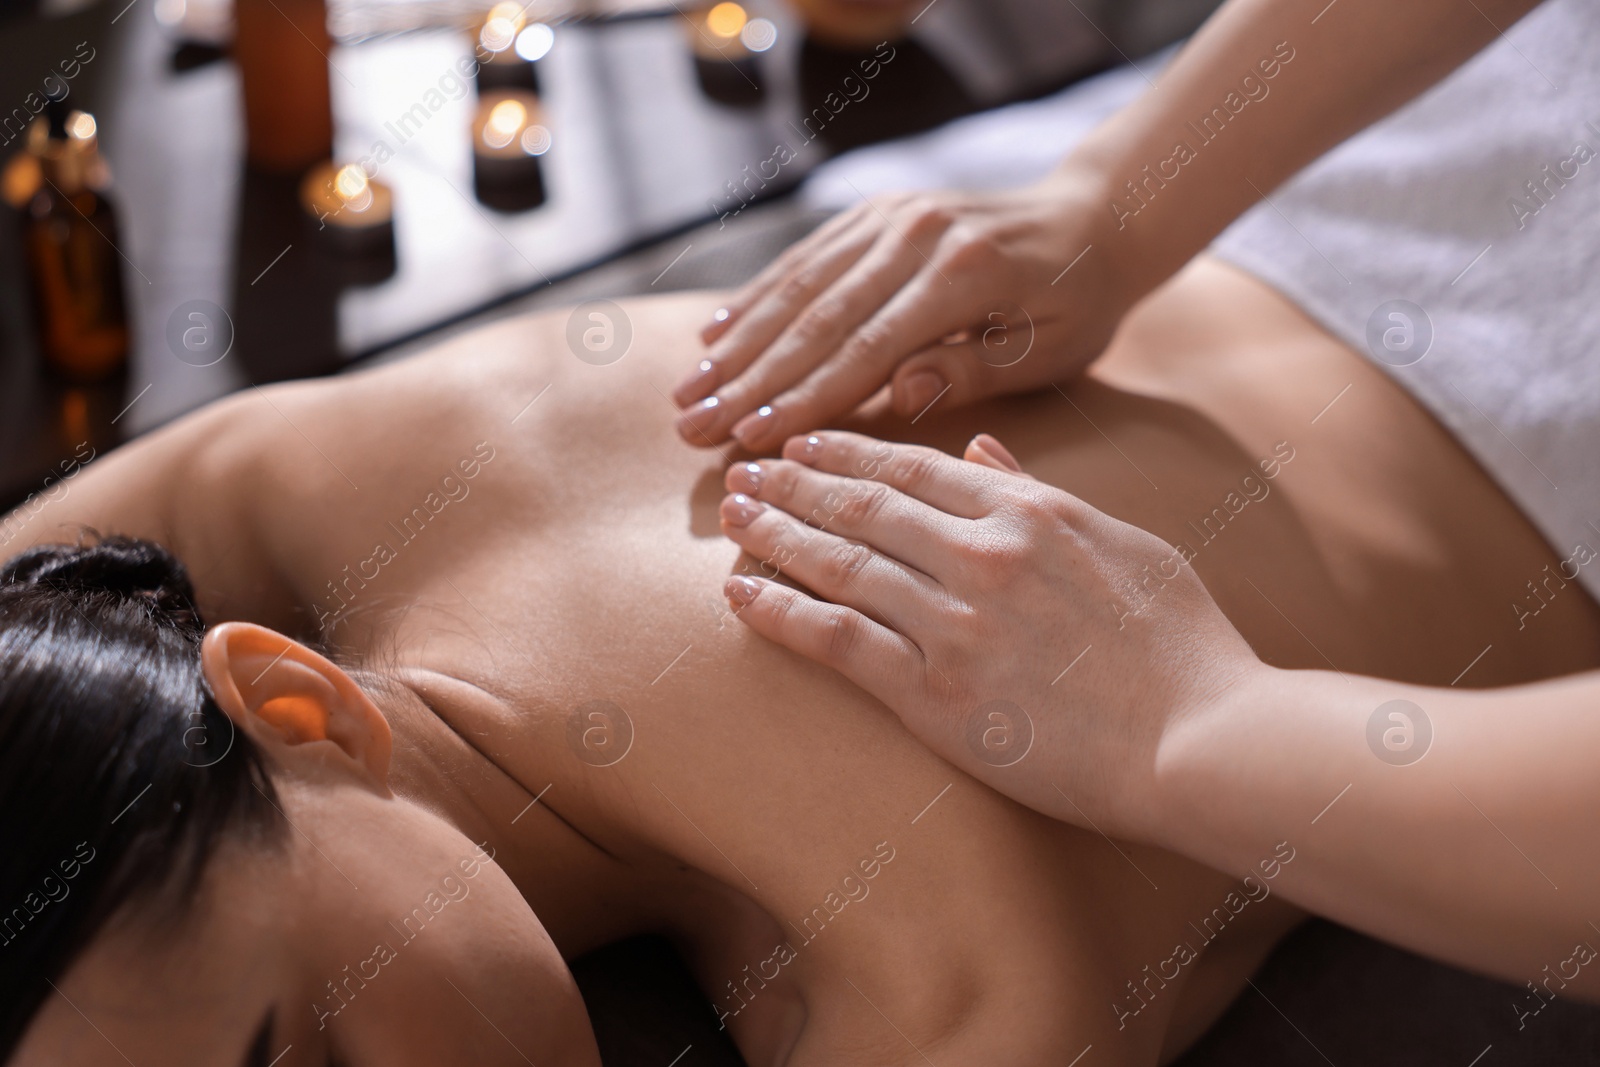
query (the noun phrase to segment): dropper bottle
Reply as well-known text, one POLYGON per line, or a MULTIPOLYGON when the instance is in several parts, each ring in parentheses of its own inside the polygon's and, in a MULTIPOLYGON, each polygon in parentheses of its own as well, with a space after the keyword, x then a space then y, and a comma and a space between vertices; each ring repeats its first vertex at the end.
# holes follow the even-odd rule
POLYGON ((41 348, 50 370, 72 383, 87 384, 106 380, 124 367, 128 354, 129 336, 115 212, 106 195, 110 173, 98 151, 96 121, 90 113, 66 108, 63 96, 49 100, 45 110, 29 128, 28 151, 38 160, 41 180, 26 210, 25 239, 41 348))

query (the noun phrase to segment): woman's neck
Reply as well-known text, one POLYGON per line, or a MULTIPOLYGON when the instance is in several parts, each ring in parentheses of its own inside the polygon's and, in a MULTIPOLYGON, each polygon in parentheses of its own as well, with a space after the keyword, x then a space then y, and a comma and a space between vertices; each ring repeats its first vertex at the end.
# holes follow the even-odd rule
POLYGON ((389 785, 398 799, 429 811, 494 858, 524 896, 566 958, 659 924, 659 916, 645 913, 655 894, 633 866, 619 861, 564 818, 548 783, 523 783, 505 771, 479 743, 484 739, 453 726, 452 704, 467 695, 454 692, 464 684, 431 671, 402 670, 383 683, 377 695, 394 733, 389 785))

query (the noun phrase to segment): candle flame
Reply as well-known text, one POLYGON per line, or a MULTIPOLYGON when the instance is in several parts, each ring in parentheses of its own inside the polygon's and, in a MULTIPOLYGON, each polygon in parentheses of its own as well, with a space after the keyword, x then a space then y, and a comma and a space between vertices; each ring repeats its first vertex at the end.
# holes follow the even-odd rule
POLYGON ((503 19, 511 23, 515 30, 520 31, 526 22, 525 11, 525 6, 508 0, 503 0, 491 7, 487 16, 489 20, 498 19, 503 19))
POLYGON ((499 102, 491 109, 482 134, 485 143, 495 148, 503 148, 511 142, 527 123, 527 109, 519 100, 507 99, 499 102))
POLYGON ((503 51, 512 44, 516 34, 516 28, 510 20, 502 18, 490 18, 483 26, 479 36, 482 47, 488 52, 498 53, 503 51))
POLYGON ((731 38, 737 36, 747 23, 747 14, 740 4, 732 2, 717 3, 706 15, 706 27, 713 35, 724 38, 731 38))
POLYGON ((369 179, 364 169, 359 164, 347 164, 338 170, 334 179, 334 189, 347 207, 354 211, 359 212, 366 210, 373 202, 369 179))

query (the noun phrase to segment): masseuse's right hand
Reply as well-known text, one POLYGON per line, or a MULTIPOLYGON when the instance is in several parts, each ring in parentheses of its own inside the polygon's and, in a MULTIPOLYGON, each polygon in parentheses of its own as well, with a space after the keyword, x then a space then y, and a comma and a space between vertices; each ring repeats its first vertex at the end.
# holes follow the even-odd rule
POLYGON ((1062 820, 1136 838, 1160 823, 1154 780, 1162 741, 1199 722, 1211 722, 1221 699, 1245 678, 1266 671, 1173 546, 1020 473, 1015 460, 993 437, 979 435, 961 460, 930 449, 828 430, 786 442, 781 458, 732 466, 721 513, 724 533, 760 563, 761 575, 735 574, 724 589, 742 622, 766 637, 844 674, 893 709, 911 731, 940 756, 1023 804, 1062 820), (810 592, 770 580, 780 573, 810 592))
POLYGON ((949 407, 1074 376, 1100 353, 1128 305, 1110 255, 1108 198, 1098 178, 1067 166, 1031 188, 1004 192, 908 194, 867 202, 835 218, 784 254, 733 298, 704 332, 708 355, 672 396, 684 410, 678 430, 689 443, 709 447, 733 437, 750 450, 773 449, 791 434, 834 422, 890 382, 893 407, 906 417, 915 417, 935 402, 949 407))

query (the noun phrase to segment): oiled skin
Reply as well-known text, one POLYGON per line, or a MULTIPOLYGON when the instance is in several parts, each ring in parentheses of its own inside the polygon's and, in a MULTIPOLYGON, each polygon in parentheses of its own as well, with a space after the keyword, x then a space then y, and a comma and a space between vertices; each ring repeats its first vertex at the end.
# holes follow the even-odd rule
MULTIPOLYGON (((448 761, 486 754, 508 777, 485 776, 482 806, 499 825, 498 856, 567 957, 636 930, 663 930, 676 937, 751 1063, 1066 1063, 1092 1043, 1097 1063, 1156 1063, 1191 1041, 1298 915, 1276 901, 1249 904, 1203 955, 1134 1017, 1127 983, 1170 956, 1247 872, 1214 873, 1179 857, 1053 823, 1003 799, 923 750, 887 711, 846 682, 755 637, 726 612, 721 579, 743 562, 715 525, 727 456, 679 443, 666 391, 701 352, 693 333, 717 302, 708 294, 631 301, 633 347, 619 363, 592 367, 567 351, 565 312, 498 323, 416 359, 346 379, 248 392, 122 450, 79 475, 7 548, 73 536, 75 524, 163 539, 192 567, 209 620, 249 619, 306 637, 327 621, 333 641, 401 679, 460 735, 448 761), (630 733, 618 719, 573 720, 589 701, 611 701, 631 720, 631 748, 612 766, 595 766, 630 733), (408 542, 395 528, 433 492, 437 510, 408 542), (771 982, 774 951, 785 940, 795 952, 771 982)), ((1593 667, 1600 658, 1600 611, 1574 587, 1520 632, 1511 605, 1555 554, 1442 430, 1378 372, 1259 283, 1203 260, 1137 309, 1085 383, 963 411, 859 423, 869 433, 957 450, 978 430, 995 432, 1034 475, 1194 551, 1193 565, 1231 619, 1267 661, 1447 685, 1490 644, 1461 685, 1507 684, 1593 667)), ((1062 634, 1063 668, 1082 647, 1062 634)))

